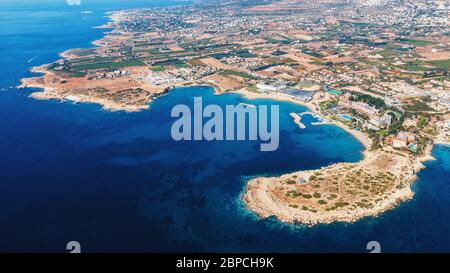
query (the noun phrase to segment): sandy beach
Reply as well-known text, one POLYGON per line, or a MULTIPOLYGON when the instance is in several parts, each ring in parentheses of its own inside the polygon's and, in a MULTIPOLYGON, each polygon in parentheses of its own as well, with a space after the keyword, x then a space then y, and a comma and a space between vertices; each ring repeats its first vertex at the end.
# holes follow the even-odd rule
POLYGON ((310 110, 315 113, 319 109, 317 105, 313 103, 309 102, 305 102, 299 101, 293 98, 288 95, 286 95, 279 93, 261 93, 251 92, 246 89, 247 88, 243 88, 232 92, 240 94, 244 97, 250 99, 268 99, 291 102, 299 105, 306 106, 310 110))
POLYGON ((365 153, 367 150, 372 144, 372 140, 364 133, 360 131, 350 128, 347 126, 339 122, 331 120, 328 120, 323 122, 320 124, 324 124, 335 125, 341 128, 350 134, 360 142, 366 149, 365 153))
MULTIPOLYGON (((291 102, 300 105, 305 106, 309 109, 311 114, 318 114, 319 107, 315 103, 311 102, 305 102, 299 101, 287 95, 282 94, 278 93, 257 93, 248 91, 244 88, 233 92, 240 94, 246 98, 251 99, 265 99, 263 98, 291 102)), ((370 147, 372 143, 371 139, 367 135, 360 131, 351 128, 339 122, 327 119, 319 124, 326 124, 335 125, 343 129, 349 133, 359 141, 366 149, 370 147)))

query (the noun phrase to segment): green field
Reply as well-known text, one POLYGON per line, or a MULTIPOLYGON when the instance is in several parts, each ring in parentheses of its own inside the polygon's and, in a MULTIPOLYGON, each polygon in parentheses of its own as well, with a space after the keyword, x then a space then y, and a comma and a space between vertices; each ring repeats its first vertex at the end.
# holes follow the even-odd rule
POLYGON ((165 70, 163 67, 159 66, 155 66, 151 67, 148 69, 154 72, 164 72, 165 70))
POLYGON ((289 39, 282 40, 278 40, 270 37, 266 37, 265 39, 268 43, 279 44, 289 44, 293 42, 293 40, 289 39))
POLYGON ((368 59, 359 59, 359 61, 368 65, 373 65, 371 66, 375 65, 379 65, 381 63, 379 62, 368 59))
POLYGON ((392 43, 388 43, 388 44, 381 46, 383 48, 387 50, 399 50, 403 48, 403 46, 398 44, 392 43))
POLYGON ((167 66, 171 65, 176 66, 183 64, 184 64, 184 62, 177 59, 170 59, 168 60, 155 62, 153 65, 156 66, 167 66))
POLYGON ((58 71, 57 73, 63 72, 62 73, 65 75, 69 77, 83 77, 87 74, 83 72, 66 71, 58 71))
POLYGON ((79 50, 75 50, 71 52, 73 54, 80 57, 94 54, 96 53, 96 49, 83 49, 79 50))
POLYGON ((220 73, 222 75, 228 76, 226 75, 233 75, 248 79, 252 79, 254 78, 253 76, 246 73, 241 72, 233 70, 225 70, 220 73))
POLYGON ((318 58, 320 58, 324 57, 323 55, 317 52, 310 50, 302 50, 302 53, 318 58))
POLYGON ((383 49, 385 50, 378 51, 374 54, 378 54, 384 57, 385 58, 390 59, 395 57, 399 55, 399 54, 393 51, 394 50, 387 49, 383 49))
POLYGON ((446 59, 448 60, 441 60, 431 61, 430 63, 435 66, 439 68, 446 69, 450 69, 450 59, 446 59))
POLYGON ((103 69, 117 69, 126 67, 137 66, 141 66, 146 65, 141 61, 136 59, 134 60, 130 60, 118 62, 107 62, 95 63, 78 65, 72 66, 73 70, 80 71, 90 70, 103 69))
POLYGON ((424 65, 429 65, 429 63, 422 61, 412 61, 414 62, 409 62, 404 65, 401 66, 402 69, 413 71, 426 71, 431 69, 421 66, 424 65))
POLYGON ((434 109, 424 102, 423 101, 415 100, 414 99, 413 104, 409 105, 406 105, 406 110, 410 112, 422 112, 431 111, 435 111, 434 109))
POLYGON ((436 44, 438 43, 430 41, 424 40, 407 39, 397 39, 401 42, 403 42, 411 44, 418 46, 423 46, 436 44))

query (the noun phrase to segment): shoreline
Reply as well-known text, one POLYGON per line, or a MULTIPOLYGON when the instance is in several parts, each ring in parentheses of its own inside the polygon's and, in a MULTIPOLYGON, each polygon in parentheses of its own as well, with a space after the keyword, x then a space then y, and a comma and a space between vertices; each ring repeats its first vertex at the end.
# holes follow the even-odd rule
POLYGON ((317 107, 314 103, 308 102, 304 102, 296 100, 289 96, 278 93, 273 94, 265 93, 258 93, 247 91, 245 87, 241 89, 230 92, 240 94, 245 98, 250 99, 271 99, 277 101, 285 101, 289 102, 306 107, 311 113, 317 113, 317 107))
MULTIPOLYGON (((425 167, 424 162, 435 159, 431 154, 433 146, 439 143, 434 143, 428 146, 423 156, 414 158, 410 155, 388 148, 388 151, 371 151, 372 140, 363 132, 350 128, 346 125, 334 120, 325 119, 317 125, 332 125, 337 126, 344 130, 361 143, 364 148, 362 161, 354 163, 348 163, 342 162, 316 169, 301 171, 274 177, 256 177, 247 181, 240 198, 245 207, 263 219, 274 216, 280 221, 291 224, 303 224, 311 226, 318 224, 329 224, 335 222, 346 222, 351 223, 366 217, 375 217, 389 210, 393 209, 400 204, 413 198, 414 194, 410 186, 417 180, 416 174, 425 167), (288 188, 292 191, 303 186, 296 183, 294 186, 280 183, 281 179, 290 179, 303 176, 310 177, 312 173, 319 171, 329 171, 332 173, 341 167, 345 167, 360 168, 364 169, 366 165, 379 161, 379 158, 383 156, 389 158, 397 158, 401 162, 400 166, 405 170, 399 173, 400 179, 396 187, 392 187, 390 192, 385 197, 382 201, 378 202, 370 208, 355 208, 354 210, 328 211, 315 212, 299 210, 298 205, 294 205, 290 204, 280 196, 274 197, 277 188, 284 187, 288 188), (402 189, 397 189, 398 185, 402 185, 402 189), (402 157, 405 157, 402 162, 402 157)), ((259 94, 250 92, 246 90, 239 90, 235 92, 244 96, 245 98, 252 99, 264 98, 291 102, 307 107, 311 114, 318 114, 316 104, 301 102, 280 94, 259 94)))
MULTIPOLYGON (((392 191, 382 195, 383 199, 375 203, 371 208, 359 207, 355 207, 350 209, 328 210, 318 211, 310 208, 311 204, 307 199, 309 208, 305 210, 299 209, 302 202, 298 202, 293 205, 280 194, 276 192, 281 186, 288 190, 281 193, 297 191, 312 193, 313 192, 301 187, 304 185, 288 185, 282 181, 296 177, 304 177, 309 178, 318 172, 325 172, 338 173, 336 172, 347 168, 362 169, 379 160, 384 152, 377 153, 369 153, 365 155, 364 159, 356 163, 338 163, 317 169, 308 170, 296 172, 275 177, 257 177, 247 181, 240 198, 245 207, 263 219, 274 216, 280 221, 289 224, 303 224, 309 226, 313 226, 319 224, 329 224, 335 222, 343 222, 352 223, 366 217, 376 217, 383 213, 396 207, 400 204, 412 199, 414 196, 411 186, 417 179, 417 173, 426 166, 421 163, 434 159, 431 155, 413 160, 409 160, 397 166, 408 169, 401 175, 404 175, 396 186, 392 187, 392 191), (402 188, 397 188, 400 184, 402 188)), ((323 196, 329 192, 317 190, 323 196)), ((344 198, 342 202, 349 201, 344 198)), ((307 184, 312 182, 308 180, 307 184)))
POLYGON ((168 93, 171 89, 194 86, 205 86, 197 82, 183 82, 168 86, 162 86, 156 89, 152 90, 152 92, 148 94, 144 103, 139 105, 133 104, 116 103, 106 98, 99 98, 91 96, 68 94, 61 93, 61 88, 51 87, 44 83, 38 83, 32 81, 45 77, 52 77, 54 73, 45 69, 49 65, 48 64, 32 68, 29 70, 33 73, 39 73, 44 75, 36 77, 21 79, 18 89, 33 88, 39 89, 39 91, 34 91, 29 94, 30 98, 41 100, 57 100, 63 102, 86 103, 91 103, 99 105, 103 109, 109 111, 122 111, 130 113, 143 111, 149 109, 152 101, 168 93))
MULTIPOLYGON (((44 64, 39 66, 32 67, 28 70, 33 73, 40 74, 34 77, 20 79, 20 83, 17 87, 18 89, 31 88, 41 89, 40 90, 31 92, 28 97, 39 100, 57 100, 62 102, 85 103, 91 103, 100 105, 102 109, 109 111, 122 111, 130 113, 143 111, 149 109, 152 101, 157 98, 166 94, 173 88, 196 86, 210 86, 215 89, 217 93, 222 93, 219 87, 209 84, 204 84, 201 80, 180 82, 173 84, 158 86, 150 86, 144 82, 137 82, 129 88, 131 89, 140 88, 146 90, 148 95, 143 97, 144 101, 137 104, 133 102, 125 103, 118 103, 108 98, 91 95, 81 94, 73 94, 69 92, 64 92, 64 86, 55 86, 51 81, 55 79, 63 80, 67 80, 67 77, 58 75, 47 69, 50 64, 44 64)), ((120 20, 125 11, 121 10, 119 11, 107 11, 105 18, 109 19, 102 25, 93 28, 112 29, 111 33, 119 30, 115 27, 120 20)), ((75 55, 71 52, 86 48, 73 48, 64 51, 58 54, 62 59, 67 58, 71 58, 75 55)), ((103 42, 107 38, 107 34, 102 37, 90 43, 97 48, 102 48, 106 46, 103 42)), ((139 69, 139 67, 126 67, 123 69, 139 69)), ((143 65, 142 69, 146 69, 148 67, 143 65)), ((102 87, 101 82, 96 86, 102 87)), ((57 62, 62 60, 60 59, 54 61, 57 62)), ((134 77, 129 77, 135 81, 134 77)), ((95 85, 95 81, 91 82, 95 85)))
MULTIPOLYGON (((241 94, 244 98, 251 99, 270 99, 278 101, 285 101, 293 103, 302 106, 306 107, 308 109, 308 113, 315 114, 319 114, 317 105, 313 103, 309 102, 304 102, 296 100, 288 96, 277 93, 278 94, 255 93, 248 91, 244 89, 239 89, 241 90, 233 91, 233 93, 241 94)), ((360 142, 363 147, 367 150, 371 147, 372 141, 367 135, 360 131, 358 131, 336 121, 325 119, 317 125, 334 125, 339 127, 347 132, 360 142)))
POLYGON ((372 144, 372 140, 364 133, 360 131, 350 128, 347 126, 343 124, 336 121, 331 121, 327 120, 327 121, 320 123, 320 125, 334 125, 339 127, 344 130, 351 135, 360 142, 360 143, 365 149, 364 153, 366 153, 369 148, 370 150, 370 148, 372 144))
MULTIPOLYGON (((355 212, 350 216, 345 213, 332 215, 328 213, 318 217, 313 217, 307 213, 300 214, 295 217, 289 214, 285 215, 279 213, 282 211, 288 211, 293 208, 286 207, 284 203, 279 203, 267 196, 262 196, 263 192, 267 193, 270 189, 270 184, 264 183, 257 185, 252 185, 252 179, 247 184, 242 199, 246 207, 255 213, 260 217, 265 218, 272 216, 276 216, 280 221, 294 224, 301 223, 309 225, 313 225, 321 223, 331 223, 336 221, 353 222, 368 216, 377 216, 385 211, 393 208, 404 201, 410 200, 414 195, 410 188, 410 184, 415 180, 415 176, 407 179, 409 186, 402 190, 393 192, 389 199, 379 204, 374 208, 370 210, 363 209, 355 212), (250 196, 254 194, 252 191, 259 195, 256 200, 250 196)), ((321 168, 321 170, 347 164, 361 164, 366 159, 371 157, 373 153, 369 151, 371 141, 364 133, 357 131, 335 121, 326 121, 319 124, 337 126, 349 133, 365 147, 364 152, 364 159, 357 163, 340 163, 330 166, 321 168)), ((164 95, 174 88, 194 86, 207 86, 213 89, 216 95, 225 94, 213 86, 197 82, 186 83, 164 88, 158 95, 164 95)), ((284 101, 289 101, 312 109, 312 107, 303 103, 289 98, 277 96, 246 96, 240 92, 230 92, 237 93, 248 99, 266 98, 284 101)), ((107 103, 96 101, 93 103, 100 103, 105 110, 122 110, 128 112, 135 112, 148 109, 150 107, 151 101, 145 107, 139 108, 126 108, 108 107, 107 103)), ((48 92, 52 92, 51 88, 46 87, 44 92, 33 92, 30 96, 35 99, 55 99, 51 97, 39 96, 48 92)), ((419 160, 421 162, 434 159, 427 154, 419 160)), ((419 170, 424 167, 420 164, 412 169, 419 170)), ((35 69, 34 72, 44 72, 40 69, 35 69)), ((80 100, 79 102, 93 102, 88 100, 80 100)), ((308 170, 307 172, 313 172, 317 170, 308 170)))
MULTIPOLYGON (((274 216, 283 222, 313 225, 320 223, 329 223, 337 221, 352 222, 368 216, 377 216, 385 211, 393 208, 402 202, 411 199, 414 194, 411 189, 411 184, 416 178, 416 172, 424 167, 423 162, 432 159, 431 152, 432 145, 426 151, 423 157, 411 159, 409 155, 394 155, 397 151, 369 151, 372 142, 368 136, 362 132, 351 128, 340 122, 326 119, 319 124, 337 126, 349 133, 364 146, 363 159, 356 163, 339 163, 316 170, 311 170, 296 172, 275 177, 258 177, 250 180, 247 184, 241 198, 247 208, 263 218, 274 216), (335 170, 340 170, 348 168, 356 168, 369 169, 385 159, 390 163, 382 167, 395 174, 391 182, 392 183, 389 194, 385 196, 384 200, 374 203, 370 209, 364 208, 356 208, 351 211, 345 208, 332 211, 319 211, 320 206, 312 206, 310 200, 305 201, 309 207, 305 210, 299 210, 298 199, 296 204, 290 204, 283 191, 280 196, 278 188, 307 191, 304 195, 310 196, 309 182, 304 185, 294 184, 286 184, 282 179, 302 177, 309 179, 318 171, 324 171, 333 174, 335 170), (405 183, 407 184, 402 188, 397 188, 405 183), (397 161, 391 164, 390 159, 397 161)), ((21 79, 20 89, 29 87, 43 89, 28 95, 33 99, 70 101, 77 103, 91 103, 100 104, 104 110, 115 111, 136 112, 148 109, 154 99, 167 93, 173 88, 195 86, 208 86, 214 89, 214 94, 236 93, 247 99, 269 99, 294 103, 305 107, 313 113, 318 113, 319 107, 311 102, 305 102, 299 101, 289 96, 278 93, 274 94, 266 94, 250 92, 244 88, 225 92, 218 86, 202 82, 201 80, 177 83, 169 86, 161 86, 150 91, 145 94, 143 103, 138 104, 131 102, 117 103, 110 99, 97 96, 82 95, 60 92, 62 88, 51 86, 45 81, 46 77, 58 77, 54 72, 47 70, 48 64, 30 68, 32 73, 43 73, 43 76, 25 79, 21 79)), ((121 12, 114 12, 107 17, 112 20, 103 25, 116 30, 115 25, 120 19, 121 12)), ((107 36, 91 42, 98 47, 105 47, 104 41, 107 36)), ((291 115, 298 126, 303 129, 301 119, 291 115)), ((59 54, 64 58, 70 56, 71 49, 59 54)), ((141 84, 135 88, 145 88, 145 84, 141 84)), ((348 203, 347 197, 342 197, 344 201, 339 202, 348 203)), ((338 187, 337 193, 345 196, 338 187)), ((349 172, 343 171, 346 176, 349 172)))

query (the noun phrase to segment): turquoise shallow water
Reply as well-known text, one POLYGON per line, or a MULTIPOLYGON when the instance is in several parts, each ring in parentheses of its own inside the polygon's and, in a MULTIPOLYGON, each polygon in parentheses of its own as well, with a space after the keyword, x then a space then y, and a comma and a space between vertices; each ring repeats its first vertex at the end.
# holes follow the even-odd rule
MULTIPOLYGON (((105 111, 96 105, 63 103, 31 100, 27 97, 31 90, 17 90, 13 88, 21 77, 29 76, 28 67, 57 60, 59 52, 72 48, 89 46, 89 42, 101 37, 103 31, 92 27, 104 23, 104 11, 131 7, 123 1, 84 1, 81 7, 69 7, 62 1, 38 1, 0 2, 0 63, 3 67, 0 79, 0 109, 0 223, 0 251, 65 251, 66 241, 79 240, 85 251, 255 251, 259 252, 276 251, 300 252, 313 251, 364 251, 367 241, 379 240, 384 251, 449 251, 450 206, 450 152, 448 147, 436 146, 432 152, 438 160, 428 162, 414 185, 416 198, 377 218, 367 218, 353 224, 320 225, 313 228, 285 225, 273 219, 260 220, 243 206, 239 197, 248 178, 257 175, 272 175, 303 169, 316 168, 343 161, 354 162, 361 159, 362 146, 344 131, 334 126, 311 126, 312 118, 306 114, 303 120, 308 129, 301 130, 291 120, 288 113, 307 111, 302 107, 290 103, 265 100, 246 100, 235 94, 215 96, 209 87, 178 88, 152 103, 150 110, 132 114, 105 111), (170 110, 175 103, 192 104, 193 96, 202 96, 204 102, 221 105, 242 103, 280 105, 281 133, 279 151, 261 154, 258 142, 243 141, 223 142, 175 142, 170 139, 170 110), (92 14, 80 13, 84 10, 92 10, 92 14)), ((134 1, 132 7, 169 4, 165 2, 134 1)))

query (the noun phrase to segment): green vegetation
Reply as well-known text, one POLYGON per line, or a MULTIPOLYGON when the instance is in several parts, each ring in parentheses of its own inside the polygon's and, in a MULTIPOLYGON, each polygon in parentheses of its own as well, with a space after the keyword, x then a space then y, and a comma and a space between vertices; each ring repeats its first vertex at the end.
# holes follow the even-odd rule
POLYGON ((252 58, 257 57, 257 55, 250 53, 249 50, 248 50, 244 49, 246 50, 241 50, 234 52, 233 53, 238 56, 244 58, 252 58))
POLYGON ((190 67, 190 65, 186 63, 179 63, 175 65, 177 68, 186 68, 190 67))
POLYGON ((400 38, 396 40, 406 43, 411 44, 418 46, 425 46, 430 45, 437 44, 436 42, 424 40, 410 39, 406 39, 400 38))
POLYGON ((444 69, 450 70, 450 59, 446 59, 448 60, 441 60, 431 61, 430 63, 435 66, 439 68, 444 69))
POLYGON ((385 109, 386 107, 386 105, 383 99, 377 98, 374 97, 366 94, 354 92, 351 97, 350 100, 355 101, 361 101, 366 103, 378 109, 385 109))
POLYGON ((149 67, 149 70, 155 72, 164 72, 165 70, 166 69, 160 66, 152 66, 154 67, 149 67))
POLYGON ((301 197, 302 194, 296 191, 291 190, 287 192, 286 195, 287 196, 293 198, 301 197))
POLYGON ((320 58, 325 57, 323 55, 317 52, 310 50, 302 50, 303 53, 317 58, 320 58))
POLYGON ((126 67, 137 66, 141 66, 145 65, 142 61, 135 59, 134 60, 130 60, 118 62, 109 62, 99 63, 85 64, 73 66, 72 68, 77 71, 93 70, 100 69, 117 69, 126 67))
POLYGON ((253 76, 246 73, 240 72, 241 71, 229 70, 223 70, 220 74, 225 76, 232 75, 237 76, 248 79, 252 79, 254 78, 253 76))
POLYGON ((426 103, 422 101, 417 100, 413 100, 412 104, 409 104, 405 106, 406 110, 410 112, 419 112, 436 111, 426 103))
POLYGON ((426 125, 428 121, 426 117, 422 115, 420 115, 418 120, 417 125, 420 128, 426 127, 424 126, 426 125))
POLYGON ((159 48, 150 48, 152 49, 138 50, 134 50, 134 52, 140 52, 138 53, 143 52, 148 53, 154 55, 162 54, 164 53, 160 51, 159 48))
POLYGON ((326 110, 332 108, 333 108, 338 105, 338 100, 332 100, 334 101, 321 102, 320 101, 319 106, 321 110, 326 110))
POLYGON ((114 62, 115 60, 114 58, 108 57, 99 57, 97 56, 93 58, 81 58, 70 60, 70 63, 69 61, 65 61, 65 64, 72 66, 76 66, 83 65, 99 63, 105 63, 114 62))
POLYGON ((66 70, 68 71, 63 71, 63 73, 65 76, 72 77, 83 77, 87 74, 84 72, 80 72, 72 71, 66 70))
POLYGON ((184 63, 184 62, 177 59, 170 59, 168 60, 155 62, 153 65, 154 66, 164 66, 175 65, 173 66, 179 65, 184 63))
POLYGON ((251 92, 257 92, 257 89, 256 85, 252 85, 248 87, 247 86, 247 90, 251 92))
POLYGON ((396 56, 397 54, 391 50, 382 50, 375 53, 378 54, 385 58, 392 58, 396 56))
POLYGON ((63 75, 67 77, 83 77, 87 74, 84 72, 78 71, 74 71, 70 69, 70 67, 66 65, 60 66, 56 64, 53 64, 48 67, 48 70, 50 70, 59 75, 63 75), (59 69, 56 69, 57 68, 59 69))
POLYGON ((290 58, 287 58, 283 60, 283 63, 287 64, 291 64, 296 63, 298 62, 290 58))
POLYGON ((359 61, 368 65, 374 66, 375 65, 379 65, 380 63, 379 61, 375 61, 370 59, 360 58, 359 61))
POLYGON ((400 66, 403 69, 413 71, 426 71, 431 69, 423 66, 424 65, 429 65, 429 63, 424 61, 411 61, 413 62, 409 62, 404 65, 400 66))
POLYGON ((388 43, 388 44, 381 46, 383 48, 387 50, 401 50, 403 47, 404 46, 399 44, 393 43, 388 43))
POLYGON ((279 44, 289 44, 293 42, 293 40, 291 39, 286 39, 280 40, 269 37, 266 37, 265 39, 268 43, 279 44))
POLYGON ((349 205, 349 203, 345 202, 336 202, 335 205, 337 207, 344 207, 349 205))
POLYGON ((324 66, 325 64, 326 63, 316 60, 313 61, 309 63, 312 64, 321 66, 324 66))
POLYGON ((93 49, 86 49, 76 50, 69 52, 75 55, 80 57, 85 56, 91 55, 96 53, 96 49, 92 48, 93 49))

